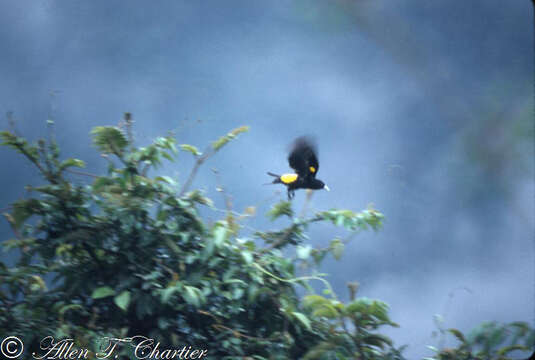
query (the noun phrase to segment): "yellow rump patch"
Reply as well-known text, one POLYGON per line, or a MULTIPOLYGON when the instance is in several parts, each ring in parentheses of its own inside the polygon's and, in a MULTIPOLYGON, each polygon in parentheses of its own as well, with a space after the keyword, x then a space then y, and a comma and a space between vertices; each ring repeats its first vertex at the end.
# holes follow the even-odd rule
POLYGON ((309 167, 310 172, 315 173, 316 172, 316 168, 312 166, 309 167))
POLYGON ((298 176, 297 174, 285 174, 280 176, 280 179, 283 183, 288 184, 295 182, 297 180, 298 176))

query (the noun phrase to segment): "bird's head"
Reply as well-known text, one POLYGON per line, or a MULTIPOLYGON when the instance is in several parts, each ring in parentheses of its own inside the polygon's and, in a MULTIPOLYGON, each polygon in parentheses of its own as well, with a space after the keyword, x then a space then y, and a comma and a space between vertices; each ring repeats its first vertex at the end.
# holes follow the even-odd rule
POLYGON ((311 188, 316 189, 316 190, 323 189, 327 191, 330 191, 329 187, 322 181, 320 180, 315 179, 315 180, 312 185, 311 183, 311 188))

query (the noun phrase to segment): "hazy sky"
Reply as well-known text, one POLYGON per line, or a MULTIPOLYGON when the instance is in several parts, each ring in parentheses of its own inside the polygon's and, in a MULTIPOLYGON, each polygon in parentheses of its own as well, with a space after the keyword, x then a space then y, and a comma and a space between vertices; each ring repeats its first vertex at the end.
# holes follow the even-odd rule
MULTIPOLYGON (((269 209, 275 188, 261 185, 269 180, 265 171, 287 172, 286 147, 298 135, 311 134, 319 141, 321 167, 317 176, 328 184, 332 192, 315 192, 312 204, 314 211, 335 208, 364 209, 371 203, 386 216, 384 230, 355 238, 340 261, 328 260, 323 269, 342 298, 347 299, 346 281, 360 281, 359 295, 380 299, 390 304, 392 318, 402 326, 389 332, 398 345, 409 343, 408 357, 430 355, 425 346, 438 344, 432 337, 434 313, 444 314, 447 326, 467 330, 485 320, 534 322, 535 311, 533 93, 533 10, 530 0, 417 1, 357 0, 306 1, 302 0, 254 1, 18 1, 0 0, 0 113, 13 112, 19 132, 33 138, 46 134, 45 120, 52 116, 65 155, 83 158, 94 172, 105 167, 87 136, 93 126, 116 124, 126 110, 134 113, 136 138, 140 145, 174 128, 178 142, 203 146, 238 125, 250 125, 252 129, 208 162, 195 182, 222 206, 211 167, 217 168, 237 210, 260 204, 259 215, 248 224, 261 229, 284 226, 284 220, 271 224, 262 214, 269 209)), ((0 208, 23 195, 23 184, 40 182, 36 172, 13 152, 0 147, 0 157, 5 171, 0 181, 3 191, 0 208)), ((319 225, 311 228, 310 243, 324 247, 339 230, 319 225)), ((192 164, 186 153, 181 155, 178 162, 164 170, 184 181, 192 164)), ((12 236, 5 222, 1 224, 2 240, 12 236)), ((295 209, 302 207, 304 192, 296 193, 295 209)))

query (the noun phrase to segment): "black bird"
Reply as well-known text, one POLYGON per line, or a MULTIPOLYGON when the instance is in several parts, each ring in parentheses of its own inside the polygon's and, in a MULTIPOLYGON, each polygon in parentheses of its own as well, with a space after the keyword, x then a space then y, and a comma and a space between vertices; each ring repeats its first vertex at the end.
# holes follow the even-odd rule
POLYGON ((317 156, 317 149, 313 141, 307 137, 298 137, 293 144, 288 159, 290 167, 294 169, 296 173, 290 173, 279 175, 269 172, 267 174, 274 177, 273 184, 281 183, 287 186, 288 195, 288 199, 293 199, 295 189, 324 189, 329 191, 329 187, 320 180, 316 179, 316 175, 319 169, 319 164, 317 156))

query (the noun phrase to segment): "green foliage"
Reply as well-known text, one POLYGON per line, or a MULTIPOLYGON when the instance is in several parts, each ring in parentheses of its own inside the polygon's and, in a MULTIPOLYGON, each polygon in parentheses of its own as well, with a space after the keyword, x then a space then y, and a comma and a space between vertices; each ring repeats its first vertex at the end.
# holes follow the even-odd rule
POLYGON ((195 146, 187 144, 181 144, 180 147, 183 150, 192 153, 193 155, 198 156, 202 155, 202 154, 195 146))
POLYGON ((120 129, 116 127, 106 126, 98 126, 93 129, 91 133, 94 135, 93 140, 94 145, 103 153, 107 154, 109 153, 118 155, 122 155, 125 149, 128 145, 128 141, 124 133, 120 129))
POLYGON ((217 140, 212 143, 212 147, 214 151, 218 151, 219 150, 228 143, 232 140, 236 138, 239 134, 247 132, 249 130, 249 126, 243 126, 233 130, 227 134, 221 137, 217 140))
POLYGON ((104 286, 96 289, 95 288, 91 296, 94 299, 99 299, 115 295, 115 291, 111 288, 108 286, 104 286))
POLYGON ((333 210, 321 212, 316 215, 320 218, 329 221, 338 226, 342 226, 352 231, 361 230, 366 230, 369 226, 374 230, 380 229, 382 222, 384 216, 379 212, 371 208, 358 213, 356 213, 350 210, 333 210))
POLYGON ((436 355, 426 359, 433 360, 446 360, 465 359, 482 360, 486 359, 505 360, 513 359, 511 356, 517 353, 529 354, 535 347, 535 331, 525 322, 514 322, 507 324, 500 324, 496 322, 485 322, 480 325, 471 331, 468 335, 464 335, 460 330, 452 328, 443 331, 454 336, 459 345, 455 348, 438 349, 434 347, 428 347, 436 353, 436 355))
POLYGON ((362 297, 352 300, 349 304, 344 304, 334 299, 328 299, 318 295, 309 295, 304 298, 303 302, 304 306, 311 314, 313 319, 313 327, 321 329, 320 333, 323 334, 323 339, 305 354, 304 359, 329 359, 333 358, 352 359, 402 359, 401 350, 393 348, 392 341, 387 337, 374 331, 383 325, 398 326, 388 318, 388 306, 383 302, 362 297))
MULTIPOLYGON (((331 292, 329 284, 319 276, 295 277, 295 261, 282 256, 278 249, 302 242, 309 222, 330 220, 352 231, 372 223, 370 214, 330 211, 319 213, 309 219, 294 219, 290 202, 276 204, 270 214, 273 219, 285 214, 293 220, 289 227, 280 231, 256 232, 253 239, 239 238, 239 218, 229 216, 212 224, 206 223, 199 215, 197 206, 213 206, 213 202, 197 190, 178 193, 176 180, 167 176, 148 177, 149 170, 165 159, 173 161, 177 151, 172 136, 158 138, 146 147, 135 147, 128 135, 119 127, 101 126, 92 131, 94 144, 109 162, 108 173, 94 177, 91 185, 79 185, 66 179, 64 173, 71 167, 81 167, 85 164, 79 159, 61 160, 56 143, 31 145, 25 140, 7 132, 1 134, 4 144, 16 149, 37 166, 47 183, 31 189, 35 196, 15 203, 6 217, 14 229, 16 238, 3 243, 7 250, 19 249, 19 262, 11 269, 2 264, 0 328, 7 333, 22 336, 30 348, 37 348, 39 340, 48 335, 74 338, 79 346, 91 343, 101 335, 120 337, 142 334, 156 339, 169 346, 185 344, 200 348, 208 348, 211 358, 248 356, 258 358, 300 358, 332 337, 328 331, 332 319, 316 314, 314 309, 303 305, 296 293, 295 285, 300 284, 309 289, 308 280, 322 280, 331 292), (254 238, 266 240, 268 246, 259 248, 254 238), (43 278, 51 279, 48 289, 43 278)), ((211 144, 211 154, 248 129, 241 126, 211 144)), ((199 158, 199 165, 205 159, 195 146, 183 144, 179 148, 199 158)), ((308 258, 314 249, 308 246, 300 246, 301 258, 308 258)), ((338 258, 342 251, 338 245, 333 247, 338 258)), ((340 316, 354 316, 342 310, 340 316)), ((378 225, 380 218, 376 218, 372 224, 378 225)))
POLYGON ((337 261, 338 260, 342 257, 342 256, 344 249, 345 246, 342 240, 338 238, 336 238, 332 240, 330 245, 332 250, 333 255, 337 261))
POLYGON ((114 297, 114 301, 116 305, 124 311, 126 312, 130 303, 130 292, 126 290, 120 294, 114 297))
POLYGON ((273 206, 271 210, 268 212, 268 216, 273 220, 274 220, 284 215, 288 217, 293 217, 293 212, 290 201, 281 201, 273 206))

